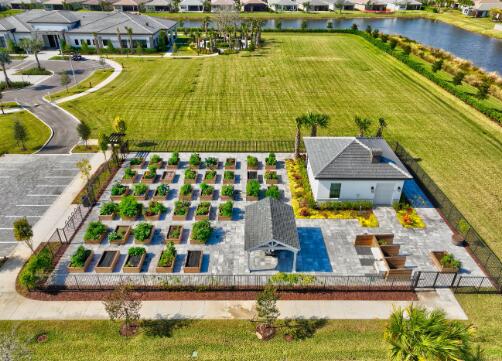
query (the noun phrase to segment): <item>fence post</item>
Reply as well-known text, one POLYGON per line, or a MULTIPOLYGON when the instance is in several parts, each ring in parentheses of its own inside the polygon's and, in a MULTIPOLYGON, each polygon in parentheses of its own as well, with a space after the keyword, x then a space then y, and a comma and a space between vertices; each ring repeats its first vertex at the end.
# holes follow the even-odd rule
POLYGON ((422 271, 421 273, 421 271, 417 271, 415 274, 415 278, 412 285, 412 290, 415 290, 418 286, 422 271))

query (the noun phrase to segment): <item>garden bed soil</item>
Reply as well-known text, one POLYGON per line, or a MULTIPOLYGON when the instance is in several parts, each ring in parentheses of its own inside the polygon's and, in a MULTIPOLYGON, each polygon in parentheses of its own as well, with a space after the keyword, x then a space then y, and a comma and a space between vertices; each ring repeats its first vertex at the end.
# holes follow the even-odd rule
POLYGON ((200 273, 202 262, 203 255, 202 251, 198 250, 189 250, 186 257, 184 267, 184 273, 200 273))
POLYGON ((123 235, 122 239, 113 241, 110 241, 111 244, 115 244, 122 245, 126 243, 127 243, 129 237, 131 232, 131 227, 127 225, 117 225, 114 231, 120 234, 124 234, 123 235))
POLYGON ((98 218, 100 221, 113 221, 115 219, 116 215, 116 213, 114 213, 110 215, 99 215, 98 218))
POLYGON ((130 191, 130 188, 126 188, 126 191, 121 195, 111 195, 110 198, 113 201, 117 202, 121 200, 123 196, 129 195, 130 191))
POLYGON ((136 174, 131 178, 127 178, 123 177, 121 180, 121 184, 132 184, 136 183, 136 179, 138 175, 136 174))
POLYGON ((235 184, 235 174, 233 179, 227 179, 223 178, 223 184, 235 184))
POLYGON ((207 184, 213 184, 213 186, 216 182, 217 175, 216 175, 211 179, 206 179, 206 176, 207 172, 204 176, 203 182, 207 184))
POLYGON ((95 268, 95 272, 100 273, 112 273, 120 257, 120 252, 117 250, 106 250, 108 251, 104 251, 99 260, 95 268))
POLYGON ((150 244, 153 238, 155 231, 155 227, 154 229, 153 225, 150 231, 149 235, 146 239, 142 241, 137 241, 139 240, 134 239, 134 243, 139 244, 150 244))
POLYGON ((157 176, 156 174, 153 178, 146 178, 144 173, 143 176, 141 178, 141 183, 148 184, 154 184, 156 182, 157 176))
POLYGON ((81 267, 74 267, 70 265, 71 263, 72 262, 69 263, 68 268, 68 272, 71 273, 82 273, 87 272, 88 269, 92 261, 94 254, 95 253, 91 250, 89 250, 90 252, 84 263, 85 264, 81 267))
POLYGON ((144 262, 146 257, 146 253, 141 254, 143 255, 138 256, 134 256, 128 255, 122 269, 122 272, 127 273, 140 273, 144 262), (128 262, 132 262, 132 266, 127 266, 128 262))
POLYGON ((149 190, 147 190, 144 194, 140 195, 134 195, 134 198, 139 201, 142 201, 147 200, 149 192, 149 190))
POLYGON ((432 260, 436 268, 441 272, 447 272, 456 273, 460 270, 458 268, 450 267, 444 267, 441 263, 441 259, 448 253, 444 251, 431 251, 430 254, 432 260))
POLYGON ((84 243, 87 244, 99 244, 103 241, 106 236, 107 232, 105 231, 98 239, 94 240, 84 240, 84 243))
POLYGON ((189 215, 189 211, 184 215, 177 215, 173 214, 172 219, 175 221, 183 221, 188 220, 189 215))
POLYGON ((166 240, 165 238, 166 243, 172 242, 175 244, 180 244, 183 233, 183 227, 180 225, 170 225, 168 231, 166 235, 166 240), (175 238, 173 237, 172 237, 171 233, 175 228, 179 228, 179 236, 175 238))
POLYGON ((139 164, 137 165, 131 165, 130 163, 130 168, 134 170, 139 170, 143 168, 146 163, 144 160, 139 164))
POLYGON ((145 213, 144 218, 148 221, 159 221, 160 219, 161 214, 147 215, 145 213))
POLYGON ((214 190, 213 190, 210 195, 205 195, 201 193, 200 199, 206 201, 212 201, 214 196, 214 190))
POLYGON ((188 195, 184 195, 180 194, 179 197, 180 200, 191 201, 194 195, 195 190, 191 190, 193 191, 189 194, 188 195))
MULTIPOLYGON (((175 257, 172 262, 171 265, 165 266, 161 266, 157 265, 156 268, 156 272, 159 273, 173 273, 175 262, 176 264, 176 257, 175 257)), ((165 251, 161 252, 163 253, 165 251)), ((161 256, 162 257, 162 253, 161 256)))
POLYGON ((224 166, 224 169, 227 170, 236 170, 236 159, 234 158, 227 158, 225 162, 226 164, 229 160, 233 159, 233 164, 227 165, 224 166))
POLYGON ((171 171, 164 171, 161 176, 160 181, 161 183, 166 184, 172 184, 175 176, 175 172, 171 171))

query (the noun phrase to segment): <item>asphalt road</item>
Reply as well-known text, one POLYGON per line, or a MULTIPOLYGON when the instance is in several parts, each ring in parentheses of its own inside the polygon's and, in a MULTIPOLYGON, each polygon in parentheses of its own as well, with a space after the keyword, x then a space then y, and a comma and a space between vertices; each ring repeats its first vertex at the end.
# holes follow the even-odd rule
MULTIPOLYGON (((6 102, 11 101, 16 101, 45 122, 52 128, 54 135, 45 147, 39 151, 40 154, 67 154, 75 144, 80 140, 76 129, 78 122, 74 117, 70 115, 60 108, 43 100, 43 97, 50 93, 57 92, 66 88, 60 84, 59 72, 67 71, 72 82, 69 87, 73 86, 75 83, 73 78, 69 61, 41 60, 41 66, 56 73, 46 80, 33 86, 18 90, 13 90, 4 92, 2 101, 6 102)), ((85 61, 72 62, 75 75, 75 79, 76 83, 80 82, 91 74, 93 70, 103 67, 98 62, 91 60, 83 60, 85 61)), ((30 59, 23 62, 10 65, 21 69, 34 67, 36 63, 30 59)))

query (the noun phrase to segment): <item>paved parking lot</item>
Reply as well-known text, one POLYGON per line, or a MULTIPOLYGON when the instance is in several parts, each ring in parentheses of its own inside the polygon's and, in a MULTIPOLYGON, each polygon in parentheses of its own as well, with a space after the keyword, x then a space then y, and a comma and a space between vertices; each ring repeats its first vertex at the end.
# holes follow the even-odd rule
POLYGON ((13 250, 16 245, 12 230, 12 224, 18 218, 25 216, 33 226, 78 173, 76 162, 90 155, 4 155, 0 159, 0 256, 7 256, 13 250))

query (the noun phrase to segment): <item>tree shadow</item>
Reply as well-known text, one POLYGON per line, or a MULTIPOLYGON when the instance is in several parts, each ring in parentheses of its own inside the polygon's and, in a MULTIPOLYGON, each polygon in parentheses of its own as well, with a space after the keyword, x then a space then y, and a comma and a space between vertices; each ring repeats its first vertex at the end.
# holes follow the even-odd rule
POLYGON ((194 321, 183 319, 161 319, 157 320, 144 320, 142 326, 143 329, 146 336, 155 337, 172 337, 175 330, 185 327, 187 327, 194 321))

